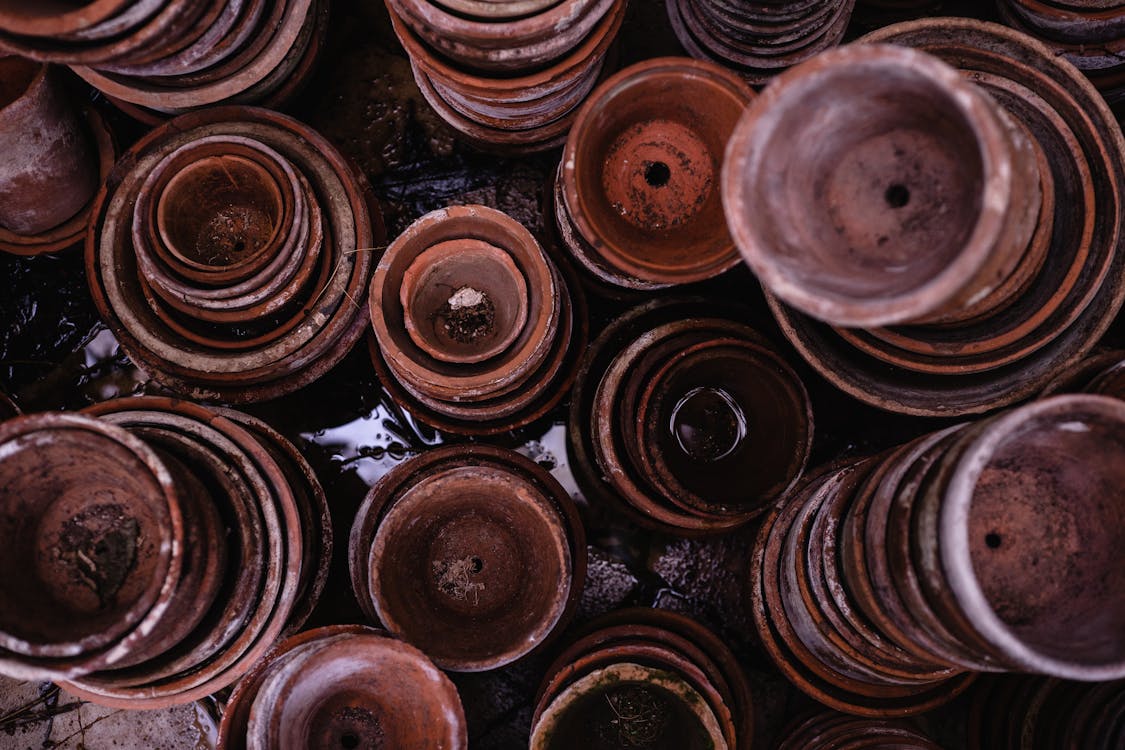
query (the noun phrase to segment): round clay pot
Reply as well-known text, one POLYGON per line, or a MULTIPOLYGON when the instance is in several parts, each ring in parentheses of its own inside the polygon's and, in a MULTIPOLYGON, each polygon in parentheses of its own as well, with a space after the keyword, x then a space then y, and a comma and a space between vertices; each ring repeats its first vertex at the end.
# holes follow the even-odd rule
POLYGON ((752 89, 732 74, 715 65, 683 58, 660 58, 633 65, 603 82, 581 109, 568 138, 563 157, 560 177, 568 213, 579 233, 601 260, 622 274, 651 283, 682 283, 710 278, 737 265, 739 257, 723 222, 719 177, 723 151, 738 120, 753 97, 752 89), (705 117, 688 102, 706 102, 705 117))
POLYGON ((776 750, 826 750, 830 748, 846 748, 850 750, 867 747, 894 747, 903 750, 939 750, 939 745, 905 722, 881 721, 851 717, 843 714, 822 713, 804 719, 789 727, 778 745, 776 750))
POLYGON ((52 68, 17 57, 0 57, 0 146, 7 156, 0 168, 0 227, 20 235, 38 235, 61 226, 83 209, 97 190, 99 173, 98 153, 90 133, 52 68))
POLYGON ((33 657, 81 659, 109 647, 110 654, 96 654, 109 660, 120 658, 123 645, 152 627, 170 603, 184 563, 184 524, 179 497, 168 470, 152 450, 122 429, 86 417, 59 414, 40 414, 8 420, 0 426, 0 443, 4 444, 3 523, 11 534, 3 559, 5 600, 14 604, 0 623, 0 645, 9 652, 33 657))
POLYGON ((463 364, 485 361, 500 354, 514 342, 528 321, 528 297, 525 277, 507 252, 480 240, 464 238, 439 243, 428 248, 415 258, 403 273, 400 289, 400 298, 405 326, 412 340, 429 355, 442 361, 463 364))
POLYGON ((556 481, 522 456, 497 448, 452 446, 428 452, 404 464, 377 484, 357 515, 350 542, 351 576, 358 600, 369 616, 425 651, 443 668, 461 671, 481 671, 505 665, 538 648, 567 623, 577 601, 585 571, 585 541, 571 501, 556 481))
POLYGON ((746 261, 773 294, 814 317, 843 326, 874 326, 923 318, 979 291, 982 276, 1002 260, 1004 279, 1025 248, 1039 204, 1038 189, 1010 209, 1022 183, 1015 178, 1020 150, 1029 148, 1025 139, 1001 115, 997 104, 943 62, 917 51, 878 45, 861 45, 828 52, 780 77, 743 118, 728 147, 723 189, 728 222, 746 261), (809 101, 841 113, 825 131, 826 119, 809 117, 809 101), (1009 222, 1027 222, 1017 241, 1005 244, 1009 222), (764 189, 765 181, 784 175, 785 189, 764 189), (829 104, 827 97, 847 98, 847 107, 829 104), (937 216, 941 205, 941 229, 925 218, 937 216))
MULTIPOLYGON (((436 747, 463 750, 467 747, 465 720, 456 688, 423 653, 407 644, 367 629, 360 632, 312 631, 307 639, 277 655, 263 673, 248 714, 245 745, 249 749, 285 746, 300 747, 436 747)), ((241 746, 241 738, 231 738, 241 746)))

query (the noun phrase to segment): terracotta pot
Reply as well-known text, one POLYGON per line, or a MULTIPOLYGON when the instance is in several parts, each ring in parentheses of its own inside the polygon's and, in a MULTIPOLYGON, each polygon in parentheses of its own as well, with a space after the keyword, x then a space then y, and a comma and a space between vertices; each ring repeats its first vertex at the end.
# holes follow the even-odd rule
POLYGON ((830 748, 851 748, 889 746, 909 750, 941 750, 939 745, 905 722, 879 721, 859 719, 841 714, 821 713, 804 719, 789 728, 778 745, 776 750, 826 750, 830 748))
POLYGON ((1043 45, 1002 27, 963 19, 943 19, 896 25, 865 37, 865 41, 898 43, 919 48, 958 63, 1033 134, 1051 166, 1055 208, 1051 240, 1043 264, 1026 289, 997 311, 973 321, 947 327, 914 327, 850 332, 846 337, 773 299, 769 302, 784 332, 802 355, 833 383, 861 400, 899 412, 926 415, 955 415, 993 410, 1035 393, 1089 350, 1115 315, 1124 293, 1116 267, 1123 262, 1116 250, 1117 220, 1102 224, 1095 217, 1119 215, 1122 142, 1120 133, 1099 95, 1072 67, 1058 62, 1043 45), (900 348, 941 347, 941 354, 922 355, 900 348), (899 367, 886 367, 892 357, 899 367), (883 340, 895 336, 895 346, 883 340), (912 370, 900 368, 909 361, 912 370))
POLYGON ((219 747, 232 749, 286 746, 376 747, 382 744, 393 747, 427 747, 462 750, 467 747, 465 719, 456 688, 421 651, 372 629, 355 626, 334 626, 300 633, 284 643, 236 690, 220 730, 219 747))
POLYGON ((351 575, 357 597, 370 617, 421 648, 443 668, 461 671, 478 671, 496 668, 520 658, 541 646, 570 619, 585 572, 585 539, 569 496, 556 482, 526 459, 511 452, 496 448, 452 446, 427 452, 403 465, 378 483, 357 515, 350 542, 351 575))
POLYGON ((718 169, 727 140, 754 93, 737 77, 714 65, 681 58, 658 58, 629 67, 602 83, 581 110, 569 135, 559 174, 566 212, 584 241, 603 262, 622 275, 655 284, 683 283, 711 278, 736 265, 739 257, 723 224, 718 169), (705 118, 688 104, 687 90, 708 104, 705 118))
POLYGON ((876 45, 860 45, 829 52, 781 77, 743 118, 728 148, 724 174, 724 202, 732 232, 749 265, 773 294, 814 317, 843 326, 868 327, 919 319, 963 306, 987 293, 1016 266, 1034 229, 1040 198, 1030 144, 990 98, 938 59, 912 50, 876 45), (854 125, 835 117, 830 131, 809 115, 809 101, 825 102, 824 95, 850 101, 843 118, 854 117, 854 125), (786 190, 764 190, 765 181, 784 174, 786 190), (943 205, 941 232, 925 220, 943 205), (922 113, 939 111, 957 112, 942 120, 922 113), (916 97, 908 107, 896 91, 916 97), (870 110, 859 106, 857 99, 871 102, 870 110), (1032 179, 1030 187, 1017 171, 1032 179))
MULTIPOLYGON (((92 292, 99 311, 131 357, 164 386, 181 393, 236 402, 263 400, 293 391, 314 380, 338 362, 361 335, 367 318, 360 300, 374 262, 371 256, 383 227, 367 181, 321 136, 286 116, 255 108, 216 108, 184 116, 149 134, 135 145, 110 186, 100 194, 95 212, 97 229, 88 236, 87 263, 92 292), (132 231, 133 209, 145 179, 160 161, 183 146, 209 138, 254 139, 286 158, 318 208, 324 235, 318 270, 302 285, 302 275, 314 271, 304 261, 283 294, 296 294, 286 306, 266 298, 257 312, 269 316, 255 323, 248 338, 244 322, 238 329, 215 327, 204 312, 192 312, 202 323, 175 316, 153 297, 147 278, 139 272, 132 231), (190 327, 196 336, 186 336, 176 325, 190 327), (201 347, 200 336, 220 342, 201 347)), ((317 213, 310 202, 313 219, 309 232, 315 233, 317 213)))
POLYGON ((14 574, 5 577, 6 599, 20 604, 0 624, 0 663, 5 673, 31 678, 35 675, 54 677, 83 673, 92 662, 112 663, 121 659, 135 642, 145 636, 168 608, 184 567, 185 528, 180 499, 167 468, 150 448, 121 429, 85 417, 59 414, 39 414, 9 420, 0 425, 0 440, 4 445, 4 522, 12 533, 4 563, 14 574))
POLYGON ((0 170, 0 224, 8 231, 26 236, 38 235, 61 226, 78 214, 94 195, 98 185, 98 154, 90 133, 52 68, 17 57, 0 57, 0 146, 7 155, 0 170))

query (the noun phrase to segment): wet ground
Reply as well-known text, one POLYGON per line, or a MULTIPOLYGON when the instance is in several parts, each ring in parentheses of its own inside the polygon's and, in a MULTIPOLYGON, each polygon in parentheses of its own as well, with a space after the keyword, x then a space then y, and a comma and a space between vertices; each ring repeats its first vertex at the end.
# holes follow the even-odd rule
MULTIPOLYGON (((362 167, 376 187, 392 237, 424 212, 451 204, 483 203, 508 212, 543 238, 542 193, 559 159, 558 151, 523 159, 506 159, 468 149, 432 114, 413 84, 406 59, 391 34, 385 11, 376 0, 335 1, 330 45, 317 77, 292 112, 321 130, 362 167)), ((754 528, 700 542, 645 533, 584 502, 569 472, 564 439, 565 406, 536 425, 501 439, 550 469, 581 503, 590 541, 590 568, 577 622, 624 605, 658 606, 688 612, 716 630, 734 648, 749 674, 759 712, 757 747, 768 747, 785 722, 813 704, 781 679, 757 644, 745 610, 742 589, 754 528)), ((0 258, 0 381, 26 411, 71 408, 129 393, 156 392, 118 350, 115 340, 98 322, 85 283, 80 251, 35 259, 0 258)), ((411 420, 379 387, 363 347, 322 380, 293 396, 249 408, 298 443, 317 469, 333 508, 337 543, 328 590, 308 626, 364 621, 350 589, 344 553, 350 524, 367 488, 392 466, 449 438, 411 420)), ((209 747, 215 704, 199 704, 172 711, 130 714, 80 703, 50 684, 0 683, 0 748, 209 747)), ((750 317, 800 371, 813 397, 817 429, 813 463, 867 454, 943 426, 945 422, 892 416, 862 405, 838 393, 810 371, 784 342, 769 316, 756 282, 744 269, 692 291, 750 305, 750 317)), ((527 746, 532 697, 547 663, 544 656, 490 674, 454 675, 469 719, 470 746, 475 750, 514 750, 527 746)), ((681 54, 659 0, 633 0, 619 47, 623 64, 662 54, 681 54)), ((964 746, 957 736, 963 704, 928 716, 923 722, 951 748, 964 746)), ((624 307, 595 298, 591 333, 595 334, 624 307)), ((852 25, 852 37, 883 23, 883 13, 859 10, 852 25)), ((122 117, 113 118, 125 143, 142 132, 122 117)), ((978 3, 959 3, 949 9, 967 15, 983 12, 978 3)), ((1118 345, 1123 341, 1119 324, 1109 338, 1118 345)))

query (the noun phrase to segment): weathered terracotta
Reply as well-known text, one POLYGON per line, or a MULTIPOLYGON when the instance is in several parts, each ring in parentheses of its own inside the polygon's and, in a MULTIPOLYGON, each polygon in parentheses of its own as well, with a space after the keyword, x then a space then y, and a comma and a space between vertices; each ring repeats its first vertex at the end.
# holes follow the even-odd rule
POLYGON ((91 134, 54 69, 19 57, 0 57, 0 147, 6 155, 0 168, 0 226, 11 232, 26 236, 38 235, 61 226, 74 217, 89 203, 98 187, 99 169, 98 152, 91 134))
POLYGON ((960 65, 1033 134, 1051 166, 1055 204, 1054 226, 1044 264, 1025 291, 994 314, 949 329, 915 327, 851 332, 849 338, 882 353, 878 358, 862 350, 833 330, 771 298, 769 303, 787 337, 810 363, 838 387, 864 401, 890 410, 919 415, 954 415, 988 411, 1032 395, 1087 352, 1100 337, 1119 309, 1124 291, 1119 269, 1123 261, 1116 248, 1124 156, 1121 134, 1113 116, 1092 86, 1070 66, 1059 62, 1042 44, 1001 26, 964 19, 933 19, 890 26, 865 37, 864 41, 914 46, 960 65), (875 336, 895 335, 901 341, 926 339, 944 350, 940 356, 925 356, 896 349, 875 336), (914 370, 887 368, 888 357, 913 364, 914 370), (1006 343, 989 354, 981 351, 993 337, 1006 343), (977 348, 958 359, 956 351, 965 344, 977 348))
POLYGON ((96 222, 87 239, 87 265, 91 289, 99 311, 132 359, 166 387, 187 395, 241 402, 273 398, 308 384, 338 362, 362 334, 367 317, 361 301, 374 262, 372 257, 383 227, 367 182, 338 151, 310 129, 286 116, 254 108, 217 108, 184 116, 152 132, 135 145, 109 187, 100 193, 95 212, 96 222), (255 322, 248 337, 245 325, 237 331, 183 321, 200 334, 230 342, 202 348, 171 325, 168 315, 152 297, 145 276, 139 273, 132 240, 133 209, 145 178, 162 159, 180 147, 215 135, 256 139, 285 157, 311 191, 320 210, 324 235, 319 268, 281 315, 255 322))
POLYGON ((301 633, 282 644, 252 676, 252 681, 237 690, 231 708, 238 707, 233 720, 224 715, 219 746, 224 748, 307 747, 420 747, 463 750, 468 746, 464 712, 455 687, 421 651, 370 628, 335 626, 301 633))
POLYGON ((658 58, 633 65, 604 81, 581 108, 566 143, 559 174, 566 212, 587 246, 604 262, 620 274, 654 284, 684 283, 713 277, 737 265, 739 257, 723 222, 719 177, 725 144, 754 93, 744 82, 716 65, 683 58, 658 58), (700 114, 697 102, 706 102, 706 113, 700 114))
POLYGON ((9 420, 0 425, 0 441, 5 446, 4 475, 4 522, 11 532, 4 563, 12 575, 5 576, 6 600, 19 603, 0 624, 0 666, 10 675, 57 677, 88 671, 90 662, 114 663, 127 655, 129 647, 150 630, 169 606, 184 565, 185 526, 179 496, 167 468, 150 448, 123 430, 87 417, 59 414, 38 414, 9 420))
POLYGON ((803 719, 787 729, 777 746, 777 750, 826 750, 830 748, 893 747, 903 750, 940 750, 940 746, 906 722, 860 719, 842 714, 820 713, 803 719))
POLYGON ((771 293, 808 314, 840 326, 870 327, 921 319, 975 302, 1011 273, 1020 260, 1034 229, 1040 201, 1034 155, 1028 140, 989 97, 935 57, 900 47, 866 44, 830 51, 780 77, 745 115, 730 142, 724 167, 723 198, 731 230, 748 263, 771 293), (841 114, 829 119, 811 117, 812 101, 841 114), (785 189, 768 189, 767 182, 783 174, 785 189), (931 217, 942 215, 940 230, 931 217))
POLYGON ((440 667, 459 671, 479 671, 503 666, 537 649, 568 622, 585 578, 585 540, 570 498, 555 480, 522 456, 498 448, 451 446, 430 451, 402 465, 375 486, 357 515, 349 546, 350 571, 357 598, 368 616, 425 651, 440 667))

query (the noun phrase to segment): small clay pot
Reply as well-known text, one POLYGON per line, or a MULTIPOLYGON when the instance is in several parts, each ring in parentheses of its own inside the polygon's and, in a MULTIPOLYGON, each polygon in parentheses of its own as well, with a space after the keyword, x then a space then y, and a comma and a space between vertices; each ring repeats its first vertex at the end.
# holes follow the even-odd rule
POLYGON ((17 57, 0 57, 0 146, 7 155, 0 169, 0 226, 11 232, 26 236, 38 235, 59 227, 78 214, 90 201, 98 187, 99 170, 98 153, 91 135, 77 109, 70 101, 57 73, 48 66, 17 57))
POLYGON ((421 648, 443 668, 459 671, 478 671, 496 668, 527 655, 564 627, 573 610, 585 571, 584 538, 570 499, 558 483, 521 456, 498 448, 452 446, 431 451, 405 464, 376 485, 358 515, 352 531, 350 550, 351 574, 357 597, 370 617, 421 648))
POLYGON ((895 721, 860 719, 843 714, 821 713, 796 722, 784 732, 776 750, 826 750, 830 748, 893 747, 905 750, 940 750, 940 746, 906 722, 895 721))
POLYGON ((567 214, 584 241, 603 262, 621 274, 657 285, 704 280, 730 269, 738 262, 738 254, 722 220, 719 170, 727 140, 754 93, 744 82, 718 66, 683 58, 659 58, 634 65, 604 81, 579 112, 562 158, 560 177, 567 214), (706 117, 687 104, 697 95, 707 104, 706 117))

